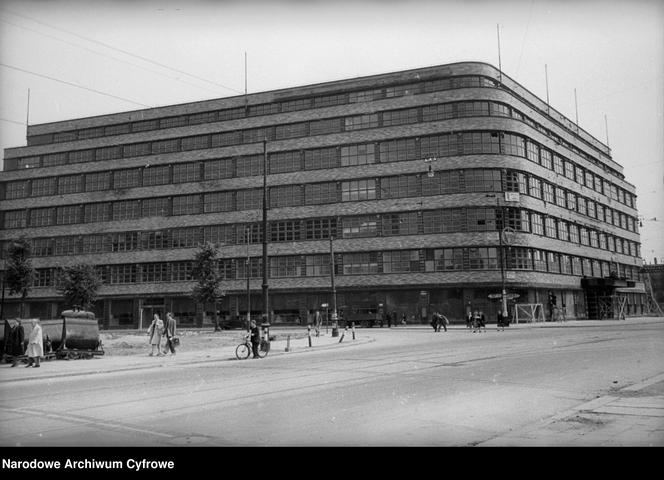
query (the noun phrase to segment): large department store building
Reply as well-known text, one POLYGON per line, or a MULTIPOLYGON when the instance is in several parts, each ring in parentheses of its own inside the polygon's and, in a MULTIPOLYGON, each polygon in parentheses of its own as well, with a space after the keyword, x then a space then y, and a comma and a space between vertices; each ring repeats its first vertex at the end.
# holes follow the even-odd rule
MULTIPOLYGON (((494 67, 484 63, 464 62, 185 104, 28 126, 27 146, 6 149, 0 180, 1 243, 23 236, 31 240, 36 279, 29 296, 29 317, 55 318, 64 306, 56 288, 58 267, 78 263, 94 263, 105 280, 95 310, 103 328, 133 328, 156 312, 173 311, 182 326, 210 319, 190 297, 192 259, 202 241, 219 245, 219 269, 226 294, 219 309, 227 320, 243 316, 247 309, 247 274, 250 278, 251 313, 258 316, 262 309, 262 220, 264 145, 267 150, 269 301, 272 323, 305 323, 324 302, 332 306, 330 264, 332 242, 337 303, 343 318, 357 321, 390 312, 419 322, 435 309, 460 322, 468 309, 483 311, 493 321, 501 303, 493 298, 504 281, 513 303, 540 304, 549 318, 548 293, 555 295, 567 318, 598 317, 597 296, 621 293, 627 315, 641 314, 644 302, 635 189, 605 145, 494 67)), ((17 297, 5 295, 4 318, 18 315, 17 297)))

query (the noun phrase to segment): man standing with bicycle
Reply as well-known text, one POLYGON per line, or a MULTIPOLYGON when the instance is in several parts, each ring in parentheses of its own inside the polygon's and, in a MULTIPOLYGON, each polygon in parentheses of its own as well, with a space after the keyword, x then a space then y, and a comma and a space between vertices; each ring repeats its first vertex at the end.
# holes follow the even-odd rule
POLYGON ((256 324, 255 320, 252 319, 250 322, 250 339, 252 347, 253 358, 259 358, 258 351, 260 343, 260 333, 259 329, 256 324))

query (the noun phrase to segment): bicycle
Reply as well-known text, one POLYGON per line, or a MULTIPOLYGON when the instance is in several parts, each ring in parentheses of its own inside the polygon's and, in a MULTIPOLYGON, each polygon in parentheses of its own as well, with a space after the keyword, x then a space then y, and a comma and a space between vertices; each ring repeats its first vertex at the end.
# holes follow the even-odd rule
MULTIPOLYGON (((235 352, 237 358, 241 360, 249 358, 249 357, 252 352, 252 345, 250 341, 250 336, 248 333, 244 338, 244 342, 238 345, 235 352)), ((270 348, 270 342, 264 339, 261 339, 258 350, 258 354, 260 358, 264 358, 269 352, 270 348)))

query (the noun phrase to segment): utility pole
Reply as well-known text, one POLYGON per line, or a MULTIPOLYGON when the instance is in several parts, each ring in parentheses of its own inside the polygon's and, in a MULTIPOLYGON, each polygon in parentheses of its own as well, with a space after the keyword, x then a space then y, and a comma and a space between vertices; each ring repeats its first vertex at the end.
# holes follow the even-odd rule
POLYGON ((268 165, 267 142, 267 137, 263 142, 264 159, 263 164, 263 194, 262 227, 263 231, 262 254, 262 273, 263 279, 262 284, 263 306, 263 320, 265 323, 269 323, 269 318, 268 273, 268 256, 267 252, 268 244, 267 211, 267 175, 268 165))

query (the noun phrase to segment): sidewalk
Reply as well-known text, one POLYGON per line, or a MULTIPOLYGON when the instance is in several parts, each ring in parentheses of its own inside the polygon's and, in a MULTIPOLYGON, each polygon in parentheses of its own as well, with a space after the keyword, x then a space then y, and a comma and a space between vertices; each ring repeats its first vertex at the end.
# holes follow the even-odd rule
MULTIPOLYGON (((198 364, 208 362, 231 361, 239 362, 235 354, 236 345, 229 345, 216 348, 193 351, 188 351, 184 348, 180 348, 176 355, 167 355, 159 357, 148 356, 148 347, 142 354, 109 356, 105 355, 87 359, 64 360, 56 359, 41 362, 40 368, 25 368, 25 364, 19 363, 15 368, 8 364, 0 364, 0 385, 9 382, 95 374, 158 368, 177 365, 198 364)), ((351 330, 347 332, 340 343, 344 330, 340 329, 338 337, 333 337, 329 334, 323 334, 319 337, 311 336, 313 346, 309 347, 308 337, 291 338, 290 343, 285 339, 280 338, 271 342, 270 352, 262 361, 268 361, 272 357, 287 354, 309 352, 324 349, 346 347, 374 341, 369 336, 356 333, 356 339, 353 340, 351 330)), ((254 361, 250 358, 242 361, 254 361)))

